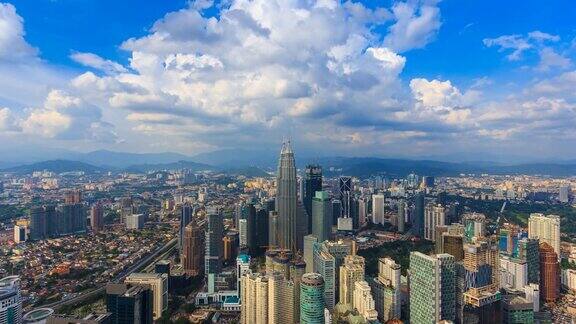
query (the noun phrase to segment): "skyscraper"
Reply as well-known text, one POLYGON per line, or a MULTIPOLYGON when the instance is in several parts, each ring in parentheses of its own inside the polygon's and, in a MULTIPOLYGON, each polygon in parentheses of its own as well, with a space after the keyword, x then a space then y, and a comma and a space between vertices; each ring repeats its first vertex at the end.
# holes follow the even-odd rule
POLYGON ((314 252, 313 261, 314 264, 313 271, 320 274, 324 280, 324 288, 323 292, 324 304, 329 310, 333 310, 336 303, 336 273, 338 270, 335 258, 328 250, 324 244, 315 244, 313 254, 314 252))
POLYGON ((192 220, 192 218, 195 213, 193 206, 188 203, 186 203, 181 207, 180 224, 179 230, 178 245, 181 251, 182 251, 182 247, 184 232, 186 227, 192 220))
POLYGON ((106 308, 107 312, 111 313, 111 323, 126 324, 138 323, 141 324, 153 324, 153 296, 151 288, 142 286, 136 286, 125 284, 108 284, 106 287, 106 308))
POLYGON ((300 324, 311 324, 324 323, 324 281, 321 275, 317 273, 307 273, 302 276, 300 287, 300 324))
POLYGON ((385 322, 392 319, 399 319, 401 315, 401 293, 400 288, 401 284, 400 280, 401 276, 401 266, 389 258, 380 258, 378 265, 379 270, 378 277, 369 282, 371 285, 375 303, 375 308, 377 311, 381 320, 385 322))
POLYGON ((260 274, 247 274, 241 278, 241 324, 269 324, 269 311, 268 313, 269 305, 269 279, 266 275, 260 274))
POLYGON ((274 272, 269 275, 268 282, 268 310, 269 308, 268 317, 268 323, 271 324, 292 323, 296 323, 296 313, 298 310, 299 305, 295 305, 296 295, 295 291, 296 287, 294 281, 287 279, 282 272, 274 272))
POLYGON ((377 320, 378 313, 375 308, 375 302, 371 292, 371 289, 367 282, 363 280, 355 282, 353 296, 353 306, 359 313, 362 316, 368 321, 373 321, 377 320))
POLYGON ((350 255, 345 257, 344 264, 340 267, 339 290, 339 303, 346 304, 353 304, 353 294, 356 282, 364 280, 365 270, 365 261, 363 257, 356 255, 350 255))
POLYGON ((526 262, 527 266, 527 277, 528 283, 534 284, 538 284, 540 281, 540 267, 539 244, 539 240, 537 239, 524 238, 518 241, 518 258, 526 262))
POLYGON ((223 219, 218 210, 214 208, 210 208, 207 212, 207 226, 205 236, 206 236, 205 243, 206 250, 205 251, 205 275, 213 275, 221 272, 221 262, 220 260, 223 254, 223 219))
POLYGON ((310 221, 308 225, 309 231, 310 233, 312 230, 312 223, 311 219, 312 215, 312 200, 315 196, 317 191, 322 191, 322 170, 321 166, 317 165, 307 165, 305 169, 304 186, 304 194, 303 201, 305 209, 309 217, 310 221))
POLYGON ((316 236, 319 242, 322 242, 330 239, 331 235, 332 223, 331 225, 332 217, 331 213, 332 211, 331 206, 331 202, 327 192, 323 191, 317 191, 312 201, 312 234, 316 236))
POLYGON ((547 303, 554 302, 558 299, 560 290, 560 269, 557 255, 552 246, 548 242, 540 243, 540 294, 543 301, 547 303))
POLYGON ((22 302, 20 290, 20 280, 18 276, 11 276, 0 279, 0 323, 14 324, 18 324, 22 323, 22 302))
POLYGON ((146 287, 149 287, 152 292, 153 297, 152 299, 153 305, 152 309, 153 315, 153 319, 156 320, 162 316, 162 313, 168 309, 168 274, 150 273, 132 273, 125 279, 125 283, 135 285, 146 287))
POLYGON ((398 201, 397 206, 398 210, 397 211, 397 228, 399 233, 404 233, 405 229, 406 206, 406 202, 402 199, 398 201))
POLYGON ((297 250, 297 181, 294 154, 290 142, 285 142, 282 146, 278 167, 277 178, 276 210, 278 214, 278 229, 279 247, 282 249, 288 249, 296 252, 297 250))
POLYGON ((204 261, 205 245, 204 247, 205 235, 202 226, 193 221, 188 224, 185 228, 183 242, 181 260, 184 271, 188 274, 194 276, 202 274, 204 270, 204 261))
POLYGON ((424 218, 425 200, 424 193, 419 192, 415 195, 414 210, 414 216, 412 220, 412 234, 413 234, 422 238, 424 237, 424 218))
POLYGON ((528 232, 529 238, 539 239, 540 243, 546 242, 553 248, 555 253, 557 254, 558 260, 560 260, 560 217, 556 215, 545 215, 538 213, 534 213, 530 215, 528 226, 528 232))
POLYGON ((410 252, 410 318, 412 323, 436 323, 442 320, 447 320, 454 321, 456 316, 456 280, 454 264, 454 257, 447 254, 440 254, 432 256, 428 256, 418 252, 410 252))
POLYGON ((382 194, 375 194, 373 195, 372 196, 372 222, 375 224, 383 224, 384 222, 384 206, 385 196, 382 194))
POLYGON ((305 272, 307 273, 314 272, 314 245, 318 242, 318 238, 312 234, 311 234, 304 237, 304 246, 303 257, 306 264, 305 272))
POLYGON ((92 231, 97 233, 98 232, 103 229, 104 222, 103 221, 104 216, 103 213, 103 209, 102 205, 98 202, 91 207, 90 214, 91 227, 92 231))
POLYGON ((567 185, 566 185, 559 187, 559 201, 563 203, 568 203, 570 199, 571 187, 567 185))
POLYGON ((445 211, 443 206, 439 204, 427 204, 425 208, 424 229, 424 238, 436 242, 436 226, 445 226, 445 211))
POLYGON ((339 193, 338 195, 341 202, 341 211, 339 217, 346 218, 353 218, 353 210, 352 206, 353 200, 353 189, 352 178, 347 176, 341 176, 339 179, 339 193))

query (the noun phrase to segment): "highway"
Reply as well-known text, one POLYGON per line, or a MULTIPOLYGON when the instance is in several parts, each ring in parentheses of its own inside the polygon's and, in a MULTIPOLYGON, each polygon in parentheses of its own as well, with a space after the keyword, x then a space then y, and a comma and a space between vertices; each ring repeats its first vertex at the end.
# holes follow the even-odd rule
MULTIPOLYGON (((121 272, 110 281, 117 282, 122 280, 130 274, 146 267, 145 270, 149 271, 157 261, 162 260, 176 249, 177 241, 177 237, 167 243, 163 246, 147 256, 139 260, 138 262, 121 272)), ((56 310, 61 307, 67 305, 76 304, 95 296, 104 293, 106 285, 102 285, 102 286, 68 299, 55 302, 50 304, 46 304, 38 307, 45 307, 52 308, 56 310)))

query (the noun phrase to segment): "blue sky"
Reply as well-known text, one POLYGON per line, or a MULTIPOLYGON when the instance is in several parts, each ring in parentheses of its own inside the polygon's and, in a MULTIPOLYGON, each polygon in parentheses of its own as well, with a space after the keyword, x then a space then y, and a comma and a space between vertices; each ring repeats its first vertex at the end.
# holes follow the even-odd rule
POLYGON ((571 1, 481 1, 427 0, 342 2, 331 0, 209 1, 16 0, 0 2, 0 31, 8 36, 0 39, 0 70, 5 76, 0 93, 0 137, 12 143, 77 150, 108 149, 132 151, 178 151, 186 154, 251 145, 274 147, 287 133, 303 148, 326 154, 426 157, 443 156, 467 159, 479 152, 491 157, 528 159, 575 158, 576 99, 570 88, 576 81, 574 62, 576 55, 576 9, 571 1))

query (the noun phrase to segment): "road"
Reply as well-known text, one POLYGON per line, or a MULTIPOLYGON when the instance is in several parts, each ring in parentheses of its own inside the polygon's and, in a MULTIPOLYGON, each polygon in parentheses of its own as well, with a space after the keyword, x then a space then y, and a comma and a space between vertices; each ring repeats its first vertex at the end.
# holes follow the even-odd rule
MULTIPOLYGON (((166 243, 166 244, 149 255, 141 259, 136 263, 118 274, 112 281, 120 281, 130 274, 155 263, 157 261, 161 260, 168 255, 173 252, 176 247, 177 240, 176 238, 166 243)), ((79 303, 92 297, 100 294, 105 291, 105 285, 102 286, 68 299, 40 306, 38 307, 48 307, 56 310, 61 307, 67 305, 79 303)))

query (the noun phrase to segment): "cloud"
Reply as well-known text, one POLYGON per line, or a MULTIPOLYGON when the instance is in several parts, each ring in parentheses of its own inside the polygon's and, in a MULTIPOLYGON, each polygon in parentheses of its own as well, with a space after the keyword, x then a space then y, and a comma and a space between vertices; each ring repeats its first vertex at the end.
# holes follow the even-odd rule
POLYGON ((70 55, 71 59, 78 63, 83 65, 106 73, 107 74, 124 73, 128 70, 119 63, 104 59, 96 54, 90 53, 75 52, 70 55))
POLYGON ((482 41, 488 47, 499 47, 499 52, 503 52, 507 50, 512 50, 512 53, 506 56, 509 61, 515 61, 520 60, 523 53, 524 52, 533 46, 524 38, 520 35, 505 35, 495 38, 487 38, 482 41))
POLYGON ((556 42, 560 40, 560 38, 558 35, 554 35, 546 33, 539 31, 534 31, 527 34, 530 39, 533 39, 541 42, 546 41, 556 42))
POLYGON ((0 60, 7 60, 9 61, 33 58, 37 55, 37 50, 28 44, 24 38, 25 34, 23 26, 23 18, 17 14, 14 6, 8 3, 0 3, 0 60))
POLYGON ((384 40, 385 45, 399 52, 404 52, 412 49, 423 48, 434 39, 441 26, 440 14, 440 10, 437 6, 437 1, 409 1, 407 2, 396 2, 392 8, 395 21, 393 25, 389 27, 389 33, 384 40))
POLYGON ((32 109, 27 116, 21 122, 22 131, 27 134, 39 135, 43 137, 69 140, 70 139, 88 139, 107 142, 116 141, 116 136, 111 125, 101 121, 102 114, 98 107, 88 104, 80 98, 70 95, 62 90, 53 90, 48 95, 42 108, 32 109))
POLYGON ((551 48, 546 47, 539 51, 540 61, 536 69, 540 71, 548 71, 552 68, 566 69, 571 67, 572 63, 570 59, 562 55, 557 53, 551 48))

